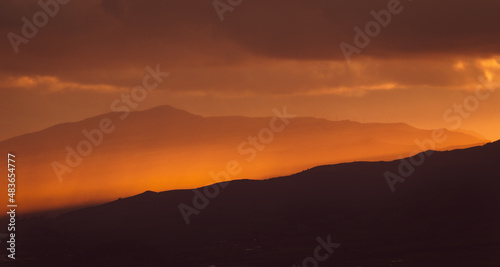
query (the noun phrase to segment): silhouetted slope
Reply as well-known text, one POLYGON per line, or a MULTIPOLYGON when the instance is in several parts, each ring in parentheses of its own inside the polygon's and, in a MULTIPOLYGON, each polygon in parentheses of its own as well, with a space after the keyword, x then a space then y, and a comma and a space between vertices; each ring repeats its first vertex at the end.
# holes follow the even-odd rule
POLYGON ((317 243, 315 238, 331 235, 331 241, 341 245, 322 266, 500 266, 500 201, 498 171, 500 160, 500 141, 479 147, 443 152, 435 152, 403 183, 397 184, 395 193, 391 193, 383 175, 387 171, 397 172, 399 161, 387 162, 359 162, 317 167, 291 176, 260 181, 244 180, 230 182, 198 215, 192 215, 190 224, 186 225, 178 209, 180 203, 191 204, 194 194, 190 189, 156 193, 150 192, 62 215, 55 219, 34 219, 24 221, 18 232, 23 233, 19 243, 19 258, 44 266, 54 265, 85 266, 210 266, 288 266, 301 263, 303 259, 312 255, 317 243))
MULTIPOLYGON (((77 206, 100 203, 147 190, 163 191, 173 189, 192 188, 214 183, 208 173, 223 170, 228 161, 235 160, 241 164, 242 172, 230 179, 252 178, 257 179, 291 174, 318 165, 365 160, 392 160, 400 155, 407 156, 422 149, 415 143, 432 138, 432 131, 417 129, 402 123, 387 124, 377 123, 361 123, 349 121, 331 121, 313 118, 293 118, 287 126, 280 121, 274 121, 276 128, 284 127, 268 142, 257 141, 258 145, 250 145, 249 136, 256 138, 262 129, 270 127, 271 118, 221 117, 201 117, 165 105, 148 110, 130 113, 126 116, 122 113, 109 113, 77 122, 61 124, 41 131, 20 136, 0 142, 0 150, 13 152, 19 155, 18 175, 23 177, 17 184, 24 189, 18 200, 25 204, 23 212, 34 210, 64 208, 73 205, 77 206), (68 163, 68 154, 71 162, 75 162, 75 152, 71 154, 66 150, 88 151, 88 147, 82 146, 78 149, 78 144, 90 144, 88 138, 82 134, 83 130, 92 131, 98 128, 102 119, 109 119, 114 129, 111 133, 103 134, 102 141, 97 145, 93 145, 88 155, 81 155, 81 162, 77 164, 68 163), (54 161, 71 169, 67 170, 61 165, 56 165, 61 174, 59 178, 54 169, 54 161), (38 199, 46 199, 43 203, 38 199)), ((484 143, 484 141, 469 135, 445 130, 446 140, 436 144, 436 149, 445 149, 451 147, 466 147, 484 143)))

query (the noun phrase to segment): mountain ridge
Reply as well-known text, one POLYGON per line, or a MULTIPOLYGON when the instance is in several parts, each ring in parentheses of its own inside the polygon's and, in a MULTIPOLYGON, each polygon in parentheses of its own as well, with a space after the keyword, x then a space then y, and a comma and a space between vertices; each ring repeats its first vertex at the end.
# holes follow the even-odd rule
MULTIPOLYGON (((108 113, 81 121, 58 125, 48 129, 0 142, 0 149, 18 154, 27 168, 18 168, 18 174, 25 179, 19 180, 19 186, 25 189, 19 200, 25 203, 25 212, 46 209, 53 209, 101 203, 147 190, 162 191, 172 189, 193 188, 212 183, 211 173, 223 171, 228 162, 237 162, 242 170, 230 180, 247 178, 260 179, 294 173, 313 166, 363 160, 387 160, 412 154, 426 148, 418 145, 417 141, 426 143, 433 138, 433 131, 417 129, 406 124, 366 124, 348 121, 339 122, 305 117, 289 118, 286 123, 277 117, 203 117, 167 106, 161 106, 154 109, 130 113, 121 120, 125 113, 108 113), (50 192, 51 198, 44 204, 36 200, 50 192), (102 129, 103 121, 108 129, 105 134, 102 129)), ((436 150, 477 145, 486 141, 461 133, 443 131, 449 137, 443 142, 434 144, 436 150)))
MULTIPOLYGON (((204 116, 196 114, 168 105, 160 105, 144 110, 132 111, 128 114, 144 114, 158 112, 164 113, 168 112, 171 114, 183 114, 181 115, 201 118, 236 118, 253 119, 271 118, 271 116, 243 116, 239 115, 223 116, 204 116)), ((49 130, 63 127, 96 120, 109 117, 115 117, 121 112, 115 112, 111 111, 86 118, 80 120, 58 123, 39 130, 25 133, 2 140, 0 140, 0 143, 8 141, 28 135, 30 135, 49 130)), ((361 125, 386 125, 399 126, 410 129, 425 130, 413 126, 404 122, 393 122, 389 123, 373 122, 366 123, 352 120, 332 120, 324 118, 320 118, 309 116, 296 117, 302 119, 309 119, 337 123, 345 123, 361 125)), ((465 131, 456 131, 465 135, 469 134, 465 131)), ((446 129, 451 132, 453 131, 446 129)))
POLYGON ((391 193, 383 176, 384 171, 396 169, 400 161, 356 162, 315 167, 293 175, 264 180, 233 180, 197 214, 192 216, 190 225, 184 222, 178 206, 182 203, 191 204, 195 195, 194 190, 175 190, 156 193, 151 191, 97 206, 63 214, 53 219, 36 218, 19 222, 25 234, 19 242, 24 244, 23 248, 39 266, 48 266, 56 261, 61 266, 103 266, 139 263, 143 258, 139 255, 154 255, 148 266, 233 266, 290 266, 309 256, 315 245, 315 239, 330 236, 332 241, 341 244, 328 260, 328 264, 339 266, 497 266, 500 258, 497 252, 500 247, 500 215, 496 212, 500 205, 499 186, 497 166, 500 162, 500 140, 481 146, 457 150, 433 152, 404 183, 399 184, 395 192, 391 193), (28 241, 27 235, 32 240, 45 239, 46 249, 28 241), (99 251, 107 251, 105 259, 99 251), (50 254, 50 261, 42 261, 50 254), (125 242, 131 246, 121 246, 125 242))
MULTIPOLYGON (((117 199, 113 201, 96 206, 94 207, 99 207, 120 201, 126 201, 150 199, 174 192, 190 192, 194 190, 198 190, 216 185, 220 187, 221 184, 230 183, 253 182, 259 183, 257 182, 282 179, 291 179, 298 176, 307 175, 309 172, 322 171, 329 168, 340 168, 344 166, 357 166, 367 164, 394 164, 398 163, 402 160, 408 160, 416 155, 398 160, 386 161, 359 161, 342 163, 316 166, 310 168, 290 175, 255 180, 253 179, 241 179, 229 181, 219 182, 196 188, 192 189, 181 189, 162 191, 158 192, 149 190, 139 194, 117 199)), ((480 152, 485 149, 497 149, 500 153, 500 140, 490 142, 481 146, 443 151, 428 150, 420 153, 425 154, 438 153, 428 157, 444 157, 451 154, 464 153, 473 153, 480 152)), ((480 157, 475 157, 476 162, 483 159, 480 157)), ((77 211, 72 211, 68 213, 79 212, 77 211)), ((66 214, 61 214, 61 216, 66 216, 66 214)), ((86 211, 88 208, 85 208, 86 211)))

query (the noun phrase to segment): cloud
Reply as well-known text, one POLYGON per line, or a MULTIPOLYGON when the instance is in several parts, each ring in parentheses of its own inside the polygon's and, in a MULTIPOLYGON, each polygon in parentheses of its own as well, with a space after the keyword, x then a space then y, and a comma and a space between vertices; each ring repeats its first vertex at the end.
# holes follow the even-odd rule
MULTIPOLYGON (((220 21, 211 1, 193 0, 177 1, 92 0, 88 1, 73 1, 61 6, 59 13, 26 44, 21 44, 19 53, 15 54, 7 37, 0 44, 1 57, 0 74, 6 77, 27 77, 37 81, 41 89, 48 87, 56 93, 61 87, 83 90, 107 86, 121 88, 134 86, 143 76, 145 66, 158 63, 172 74, 168 83, 161 88, 188 94, 250 95, 317 94, 322 92, 358 96, 371 90, 387 90, 387 85, 394 85, 390 89, 424 86, 463 89, 473 83, 478 75, 485 75, 493 79, 498 70, 489 66, 478 64, 477 60, 493 60, 500 52, 500 36, 498 32, 500 2, 494 0, 477 2, 471 0, 453 1, 401 1, 404 10, 398 15, 393 15, 390 24, 358 55, 353 55, 352 63, 347 65, 338 45, 342 42, 353 44, 354 26, 362 27, 373 18, 369 11, 386 9, 388 0, 335 1, 323 0, 302 1, 296 0, 279 1, 259 0, 245 1, 231 12, 226 13, 224 22, 220 21)), ((10 31, 21 35, 22 17, 32 18, 33 14, 41 10, 36 1, 5 0, 0 3, 0 31, 6 36, 10 31)))
POLYGON ((11 89, 15 89, 36 90, 45 93, 55 93, 69 91, 94 91, 106 93, 113 92, 119 93, 120 92, 125 92, 128 88, 105 84, 81 84, 73 82, 67 82, 61 81, 58 77, 50 76, 41 76, 37 75, 35 76, 4 77, 0 83, 0 88, 11 89))

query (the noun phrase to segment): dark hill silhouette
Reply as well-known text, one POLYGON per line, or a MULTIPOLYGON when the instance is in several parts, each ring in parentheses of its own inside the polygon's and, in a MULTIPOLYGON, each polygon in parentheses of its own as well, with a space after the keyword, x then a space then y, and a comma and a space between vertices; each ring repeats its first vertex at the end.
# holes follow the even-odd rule
POLYGON ((500 160, 500 141, 473 148, 433 153, 403 184, 398 184, 395 192, 391 193, 383 175, 387 171, 396 171, 400 161, 382 162, 358 162, 316 167, 290 176, 265 180, 240 180, 231 182, 197 215, 192 216, 190 225, 186 225, 178 209, 180 203, 192 203, 193 190, 179 190, 156 193, 151 191, 105 204, 64 214, 54 219, 33 218, 20 221, 19 263, 36 266, 284 266, 300 265, 304 258, 312 256, 317 243, 315 238, 331 236, 331 241, 342 244, 321 266, 500 266, 500 201, 498 171, 500 160))
MULTIPOLYGON (((20 156, 18 174, 24 178, 18 181, 18 186, 24 189, 18 200, 25 204, 22 212, 61 208, 101 203, 147 190, 159 191, 200 187, 214 182, 208 174, 212 171, 217 172, 224 169, 228 161, 237 160, 242 166, 242 173, 230 179, 252 178, 257 179, 287 175, 315 166, 360 160, 389 160, 409 156, 412 152, 422 150, 414 141, 432 138, 432 131, 417 129, 406 124, 361 123, 349 121, 330 121, 323 119, 298 117, 291 120, 281 132, 275 134, 274 139, 256 154, 254 162, 246 162, 250 154, 240 154, 237 147, 251 136, 257 136, 260 130, 270 125, 271 117, 258 118, 236 117, 202 117, 168 106, 162 106, 148 110, 130 113, 122 122, 123 113, 108 113, 81 121, 57 125, 41 131, 20 136, 0 142, 0 150, 14 152, 20 156), (52 168, 54 161, 66 165, 67 145, 75 151, 79 142, 87 140, 81 131, 99 128, 101 119, 110 119, 116 128, 112 133, 105 134, 101 144, 93 147, 90 155, 84 156, 80 165, 63 174, 60 180, 52 168)), ((445 130, 447 141, 437 144, 436 149, 461 148, 482 144, 487 141, 466 134, 445 130)), ((1 164, 6 159, 0 159, 1 164)))

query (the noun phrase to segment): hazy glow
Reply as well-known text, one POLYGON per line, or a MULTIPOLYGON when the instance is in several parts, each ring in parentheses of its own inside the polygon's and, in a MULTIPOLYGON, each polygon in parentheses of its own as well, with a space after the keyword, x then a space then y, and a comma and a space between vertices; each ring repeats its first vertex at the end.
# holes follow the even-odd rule
POLYGON ((464 64, 464 63, 460 61, 458 62, 457 63, 453 65, 454 69, 459 70, 463 70, 465 69, 464 64))

